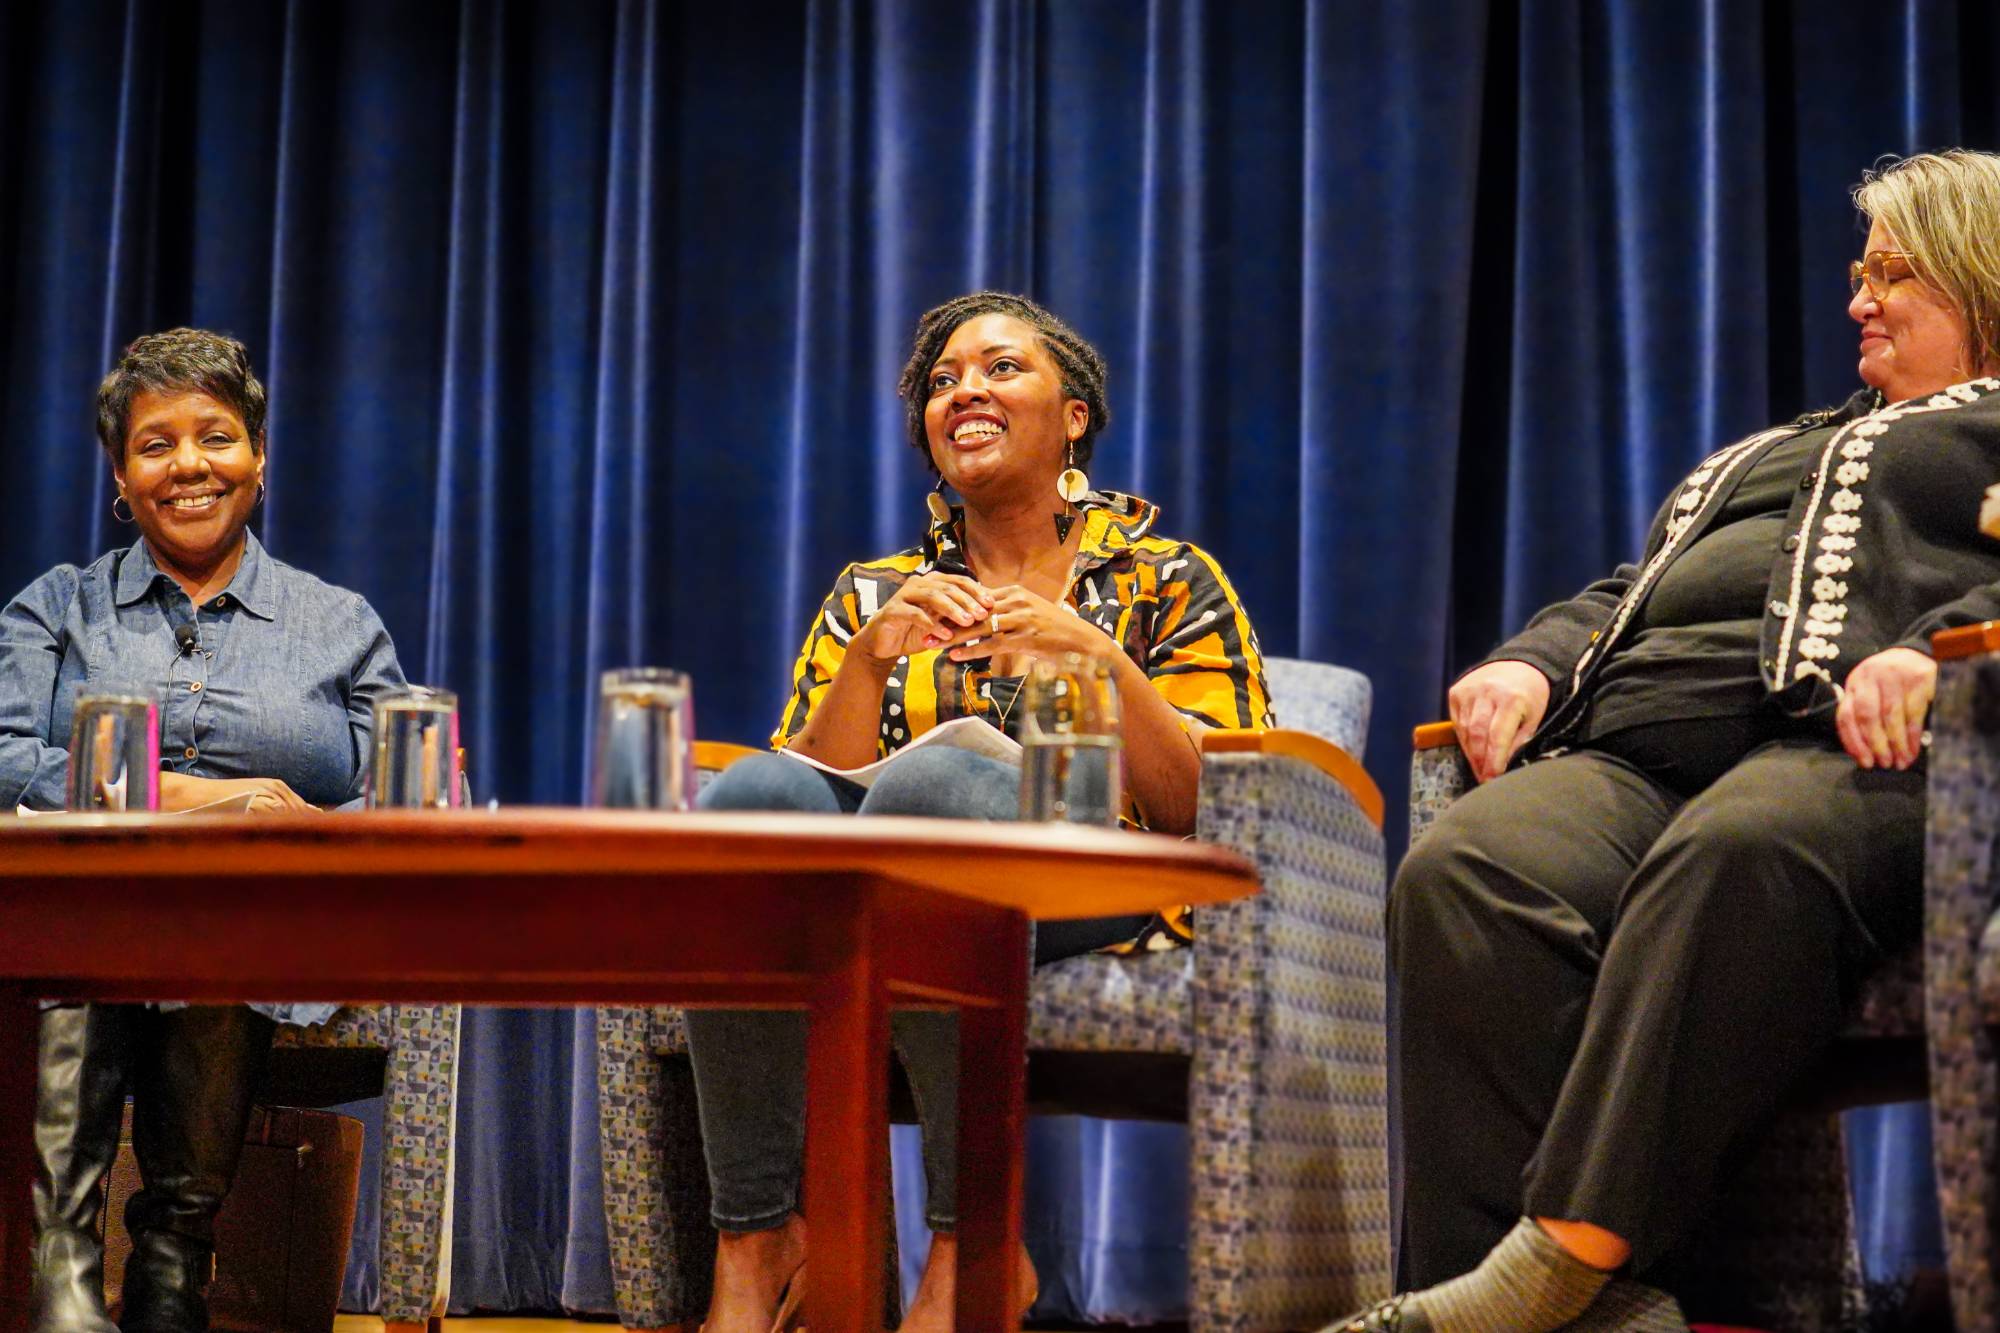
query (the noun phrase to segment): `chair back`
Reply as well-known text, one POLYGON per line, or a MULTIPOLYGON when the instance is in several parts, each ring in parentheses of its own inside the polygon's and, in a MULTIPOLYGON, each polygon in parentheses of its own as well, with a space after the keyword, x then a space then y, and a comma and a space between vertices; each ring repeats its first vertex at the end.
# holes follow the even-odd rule
POLYGON ((1270 657, 1264 663, 1277 726, 1307 732, 1336 745, 1358 762, 1362 761, 1372 705, 1372 690, 1368 677, 1355 670, 1315 661, 1270 657))

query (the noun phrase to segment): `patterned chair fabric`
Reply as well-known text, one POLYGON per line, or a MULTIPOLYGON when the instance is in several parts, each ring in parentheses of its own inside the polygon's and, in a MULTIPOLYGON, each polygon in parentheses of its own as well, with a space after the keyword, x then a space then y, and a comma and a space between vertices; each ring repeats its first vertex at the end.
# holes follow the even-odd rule
POLYGON ((1993 980, 2000 971, 2000 915, 1996 915, 1994 847, 2000 832, 2000 653, 1940 661, 1938 689, 1933 705, 1927 838, 1923 995, 1927 1017, 1934 1154, 1956 1326, 1963 1330, 2000 1328, 1994 1266, 2000 1259, 2000 1062, 1996 1062, 1995 1029, 2000 1023, 1993 980))
MULTIPOLYGON (((1941 662, 1937 698, 1933 705, 1925 868, 1925 943, 1883 963, 1858 996, 1845 1033, 1847 1039, 1928 1039, 1934 1142, 1956 1321, 1959 1329, 2000 1329, 1993 1268, 2000 1241, 2000 1094, 1991 1029, 2000 1023, 2000 915, 1995 914, 1992 856, 2000 815, 2000 655, 1941 662)), ((1716 1207, 1733 1225, 1688 1260, 1693 1286, 1739 1302, 1766 1327, 1809 1331, 1867 1327, 1867 1296, 1859 1270, 1839 1116, 1801 1108, 1782 1116, 1757 1154, 1716 1207)), ((1414 843, 1473 780, 1458 748, 1454 745, 1416 751, 1412 764, 1410 835, 1414 843)))
POLYGON ((377 1313, 387 1325, 436 1326, 445 1311, 449 1285, 454 1122, 461 1009, 460 1005, 395 1004, 344 1008, 326 1025, 308 1028, 285 1026, 278 1030, 276 1045, 386 1050, 380 1202, 380 1295, 377 1313))
MULTIPOLYGON (((1029 1003, 1031 1049, 1171 1053, 1190 1059, 1192 1327, 1205 1333, 1258 1333, 1317 1325, 1388 1292, 1389 1265, 1383 916, 1385 869, 1382 834, 1339 783, 1296 759, 1246 753, 1208 755, 1203 763, 1198 836, 1239 849, 1257 865, 1264 891, 1254 899, 1199 913, 1195 947, 1128 958, 1092 954, 1039 970, 1029 1003)), ((673 1010, 600 1009, 598 1061, 606 1209, 620 1322, 640 1329, 698 1319, 705 1307, 713 1248, 692 1086, 684 1062, 659 1059, 686 1051, 678 1014, 673 1010)), ((1370 707, 1369 683, 1357 672, 1318 663, 1266 659, 1278 721, 1361 755, 1370 707)))

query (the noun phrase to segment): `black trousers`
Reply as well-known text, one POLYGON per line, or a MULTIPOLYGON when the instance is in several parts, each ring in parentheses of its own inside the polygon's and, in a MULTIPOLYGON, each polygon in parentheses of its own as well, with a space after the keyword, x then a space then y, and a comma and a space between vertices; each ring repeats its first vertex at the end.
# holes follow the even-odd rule
POLYGON ((1525 766, 1469 792, 1444 814, 1401 864, 1389 905, 1389 949, 1399 991, 1397 1050, 1405 1164, 1397 1285, 1425 1287, 1472 1269, 1522 1214, 1592 1222, 1628 1240, 1639 1275, 1681 1241, 1713 1195, 1725 1162, 1771 1117, 1786 1089, 1838 1033, 1847 1003, 1874 962, 1920 936, 1924 771, 1861 771, 1829 735, 1759 739, 1731 725, 1677 723, 1620 734, 1587 749, 1525 766))

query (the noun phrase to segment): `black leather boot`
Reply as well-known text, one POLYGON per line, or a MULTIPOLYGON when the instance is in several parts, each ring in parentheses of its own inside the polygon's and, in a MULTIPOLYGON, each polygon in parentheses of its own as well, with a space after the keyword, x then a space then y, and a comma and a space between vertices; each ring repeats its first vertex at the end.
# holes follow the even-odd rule
POLYGON ((101 1185, 117 1151, 124 1099, 130 1009, 115 1005, 69 1005, 44 1010, 40 1020, 33 1198, 36 1230, 32 1276, 31 1333, 117 1333, 106 1312, 102 1280, 101 1185))
POLYGON ((151 1015, 155 1041, 135 1059, 134 1141, 143 1187, 127 1202, 126 1221, 134 1247, 124 1275, 123 1333, 204 1333, 208 1326, 207 1291, 213 1267, 213 1223, 237 1169, 255 1090, 271 1045, 274 1022, 241 1005, 190 1007, 151 1015))

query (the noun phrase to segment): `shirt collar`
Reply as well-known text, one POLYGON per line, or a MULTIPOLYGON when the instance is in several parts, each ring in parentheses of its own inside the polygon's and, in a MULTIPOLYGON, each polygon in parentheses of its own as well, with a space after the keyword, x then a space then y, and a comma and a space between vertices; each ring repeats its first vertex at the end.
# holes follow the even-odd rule
MULTIPOLYGON (((273 580, 267 576, 268 559, 254 534, 246 532, 244 551, 237 570, 225 591, 229 597, 251 614, 265 620, 274 620, 275 602, 273 580)), ((142 537, 122 556, 114 594, 117 606, 125 607, 144 599, 159 581, 173 582, 158 566, 146 541, 142 537)))
MULTIPOLYGON (((1078 503, 1084 524, 1077 557, 1077 570, 1088 570, 1109 561, 1130 548, 1151 529, 1159 514, 1158 506, 1142 498, 1121 493, 1090 491, 1078 503)), ((970 574, 962 544, 963 506, 951 506, 949 520, 932 522, 922 545, 927 562, 946 572, 970 574)))

